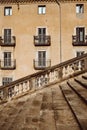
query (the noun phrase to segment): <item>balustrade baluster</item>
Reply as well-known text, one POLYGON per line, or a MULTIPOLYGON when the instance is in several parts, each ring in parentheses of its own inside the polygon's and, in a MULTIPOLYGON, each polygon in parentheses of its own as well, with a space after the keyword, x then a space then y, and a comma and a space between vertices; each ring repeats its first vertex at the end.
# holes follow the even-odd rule
POLYGON ((27 81, 23 82, 23 92, 26 92, 27 90, 27 81))
POLYGON ((63 77, 64 79, 67 75, 67 66, 64 66, 63 69, 63 77))
POLYGON ((52 78, 52 83, 54 80, 54 70, 52 70, 51 74, 52 78))
POLYGON ((25 90, 28 91, 29 89, 29 81, 27 81, 29 80, 25 81, 25 90))
POLYGON ((44 75, 41 75, 40 80, 40 85, 43 86, 44 82, 44 75))
POLYGON ((59 69, 55 69, 54 73, 55 75, 55 81, 58 80, 59 80, 59 69))
POLYGON ((66 78, 69 74, 70 76, 69 69, 69 63, 66 68, 66 78))
POLYGON ((49 76, 49 80, 51 84, 52 81, 52 71, 50 71, 49 76))
POLYGON ((38 87, 41 87, 41 77, 39 77, 38 80, 38 87))
POLYGON ((81 60, 81 70, 84 70, 85 68, 85 59, 81 60))
POLYGON ((36 76, 35 81, 35 89, 39 88, 38 87, 38 78, 36 76))
POLYGON ((47 82, 50 83, 50 72, 48 70, 47 75, 47 82))
POLYGON ((51 73, 51 82, 54 82, 55 81, 55 77, 54 70, 52 70, 51 73))
MULTIPOLYGON (((84 70, 87 70, 87 58, 84 58, 84 70)), ((82 63, 83 63, 83 62, 82 61, 82 63)))
POLYGON ((10 87, 12 88, 8 88, 8 95, 9 99, 13 97, 14 97, 14 86, 10 87))
POLYGON ((78 63, 78 70, 80 71, 82 68, 82 64, 80 60, 78 63))
POLYGON ((35 76, 32 80, 32 86, 34 90, 36 90, 35 83, 35 76))
POLYGON ((48 83, 48 74, 47 73, 44 75, 45 83, 44 85, 47 85, 48 83))
POLYGON ((65 65, 63 68, 63 77, 65 77, 66 69, 65 65))
POLYGON ((28 79, 27 84, 27 90, 30 90, 30 83, 28 79))
POLYGON ((17 84, 16 86, 15 84, 14 90, 14 94, 15 96, 18 95, 19 91, 19 84, 17 84))
POLYGON ((74 71, 74 74, 78 69, 78 62, 74 62, 73 65, 73 67, 72 67, 74 71))
POLYGON ((38 82, 39 78, 37 77, 36 76, 35 83, 35 88, 38 89, 39 83, 38 82))
POLYGON ((20 82, 17 86, 16 84, 18 91, 18 93, 21 94, 22 92, 22 87, 20 82))
POLYGON ((3 90, 0 90, 0 99, 1 101, 4 97, 4 93, 3 90))
POLYGON ((31 78, 29 81, 30 90, 32 90, 36 89, 36 79, 35 78, 31 78))
POLYGON ((58 69, 55 69, 55 79, 58 80, 59 76, 58 69))
POLYGON ((24 81, 22 84, 23 88, 23 92, 27 91, 26 90, 26 86, 24 81))
POLYGON ((69 74, 72 75, 74 71, 72 67, 72 64, 70 64, 69 67, 69 74))
POLYGON ((71 66, 68 64, 67 69, 67 76, 72 74, 71 66))
POLYGON ((23 83, 20 83, 18 87, 18 91, 19 89, 21 94, 23 91, 23 83))
POLYGON ((30 91, 32 88, 32 83, 31 79, 29 79, 29 83, 30 91))
POLYGON ((8 97, 8 88, 6 88, 8 87, 4 88, 3 93, 3 100, 6 101, 7 101, 8 97))
POLYGON ((63 67, 60 67, 59 70, 59 79, 62 79, 63 77, 63 67))

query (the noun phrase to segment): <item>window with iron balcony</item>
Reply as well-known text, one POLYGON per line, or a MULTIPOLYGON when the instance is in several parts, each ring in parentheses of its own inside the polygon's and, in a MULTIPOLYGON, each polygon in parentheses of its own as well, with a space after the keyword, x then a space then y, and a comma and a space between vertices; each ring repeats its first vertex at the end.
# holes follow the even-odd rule
POLYGON ((16 37, 14 36, 12 36, 12 30, 10 29, 4 29, 4 35, 2 36, 0 36, 0 45, 3 46, 15 46, 16 44, 16 37))
POLYGON ((76 35, 73 35, 72 38, 72 45, 75 46, 87 46, 87 35, 85 33, 85 28, 83 27, 77 27, 76 30, 76 35))
POLYGON ((43 69, 47 68, 51 66, 51 60, 47 58, 46 53, 48 52, 44 51, 38 51, 37 55, 38 55, 37 59, 34 59, 34 68, 37 70, 43 69))
POLYGON ((50 36, 46 35, 46 28, 38 28, 38 35, 36 36, 34 36, 34 45, 37 46, 50 46, 51 44, 51 40, 50 36))
POLYGON ((10 52, 4 52, 3 55, 3 59, 0 61, 1 65, 0 63, 1 69, 8 70, 12 70, 16 68, 16 59, 15 61, 12 57, 12 53, 10 52))

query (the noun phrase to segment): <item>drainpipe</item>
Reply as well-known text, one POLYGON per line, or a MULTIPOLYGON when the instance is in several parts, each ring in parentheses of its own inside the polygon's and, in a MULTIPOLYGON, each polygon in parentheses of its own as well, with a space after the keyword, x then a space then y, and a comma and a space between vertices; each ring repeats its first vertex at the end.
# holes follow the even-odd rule
POLYGON ((62 47, 61 43, 62 45, 61 40, 61 5, 59 1, 60 0, 55 0, 57 4, 59 7, 59 26, 60 38, 59 44, 60 46, 60 51, 59 49, 60 53, 60 57, 59 55, 60 59, 60 64, 62 61, 62 47))

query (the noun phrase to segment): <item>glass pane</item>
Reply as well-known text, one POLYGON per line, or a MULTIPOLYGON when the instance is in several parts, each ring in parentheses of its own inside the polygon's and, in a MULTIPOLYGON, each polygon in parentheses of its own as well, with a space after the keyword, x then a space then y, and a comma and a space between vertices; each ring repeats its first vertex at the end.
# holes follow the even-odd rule
POLYGON ((38 7, 38 13, 41 14, 42 14, 42 7, 38 7))
POLYGON ((43 7, 43 14, 47 13, 46 12, 46 7, 43 7))
POLYGON ((11 29, 4 29, 4 43, 6 44, 10 44, 11 42, 11 29))
POLYGON ((5 15, 9 15, 9 9, 5 9, 5 15))
POLYGON ((11 52, 4 52, 4 66, 11 66, 11 52))
POLYGON ((82 4, 77 4, 76 7, 76 13, 83 13, 84 11, 84 5, 82 4))
POLYGON ((43 66, 41 67, 46 66, 46 51, 39 51, 38 54, 38 66, 43 66))
POLYGON ((84 41, 84 28, 80 28, 79 33, 80 41, 84 41))
POLYGON ((79 6, 76 6, 76 13, 79 13, 79 6))

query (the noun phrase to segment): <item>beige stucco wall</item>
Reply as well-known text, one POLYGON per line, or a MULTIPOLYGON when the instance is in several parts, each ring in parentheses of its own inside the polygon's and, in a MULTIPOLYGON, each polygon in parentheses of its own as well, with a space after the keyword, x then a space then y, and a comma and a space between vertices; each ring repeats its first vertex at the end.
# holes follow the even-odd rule
POLYGON ((76 34, 75 29, 77 27, 84 27, 86 28, 85 32, 86 30, 86 35, 87 33, 87 21, 86 23, 87 19, 86 13, 87 11, 87 3, 82 2, 80 3, 85 5, 84 6, 84 14, 81 16, 79 18, 77 14, 76 16, 76 4, 80 4, 79 2, 75 3, 68 3, 62 4, 62 10, 61 8, 62 12, 62 16, 61 14, 62 18, 62 24, 61 22, 62 26, 62 50, 63 60, 67 60, 67 59, 72 57, 75 56, 75 52, 78 51, 86 51, 87 53, 87 47, 85 46, 86 47, 82 46, 79 46, 75 47, 77 46, 72 46, 72 37, 73 33, 74 35, 76 34))
MULTIPOLYGON (((51 59, 51 65, 54 65, 60 63, 60 16, 59 7, 57 4, 53 3, 32 3, 28 4, 20 5, 20 9, 18 11, 18 6, 16 5, 0 5, 0 35, 1 37, 3 33, 3 29, 7 28, 11 28, 12 30, 12 35, 16 36, 16 46, 14 47, 0 47, 0 56, 2 59, 2 52, 6 51, 10 51, 13 52, 13 58, 16 59, 16 69, 14 70, 0 70, 1 79, 0 80, 1 81, 3 76, 5 75, 9 76, 10 75, 12 76, 14 80, 33 73, 36 72, 33 65, 33 59, 37 58, 36 57, 36 54, 38 50, 46 50, 47 52, 47 58, 50 59, 51 59), (50 35, 51 37, 51 46, 40 46, 38 47, 34 46, 34 43, 33 36, 37 35, 37 28, 39 27, 46 27, 47 29, 47 35, 50 35), (7 6, 12 6, 12 16, 4 16, 4 7, 7 6), (39 15, 38 12, 38 5, 46 5, 46 14, 42 15, 39 15)), ((79 51, 83 51, 87 52, 87 47, 81 46, 75 47, 77 46, 72 46, 72 35, 75 34, 75 27, 80 26, 82 26, 86 28, 87 29, 87 3, 84 3, 84 12, 83 17, 79 18, 76 15, 76 3, 72 3, 68 2, 69 3, 61 3, 61 43, 62 61, 63 61, 67 60, 75 56, 75 52, 81 50, 79 51)), ((87 34, 87 30, 86 31, 87 34)))

